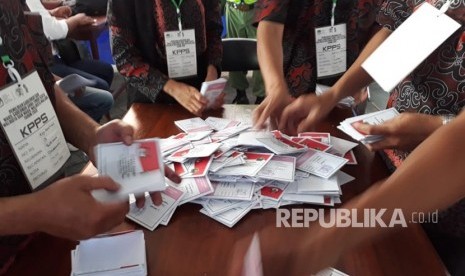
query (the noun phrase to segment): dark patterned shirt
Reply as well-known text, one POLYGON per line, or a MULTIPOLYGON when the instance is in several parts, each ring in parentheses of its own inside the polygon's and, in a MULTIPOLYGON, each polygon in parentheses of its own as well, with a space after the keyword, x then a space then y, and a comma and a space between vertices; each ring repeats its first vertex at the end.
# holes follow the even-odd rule
MULTIPOLYGON (((465 104, 465 65, 464 61, 465 53, 465 1, 453 1, 446 14, 459 22, 462 26, 442 44, 392 91, 388 103, 388 107, 394 107, 401 112, 415 112, 434 115, 443 114, 458 114, 465 104)), ((395 30, 399 26, 425 1, 417 0, 393 0, 384 2, 377 20, 381 25, 391 30, 395 30)), ((399 166, 409 153, 396 150, 385 151, 395 167, 399 166)), ((445 0, 433 0, 427 1, 439 9, 445 0)))
MULTIPOLYGON (((50 60, 50 55, 42 55, 38 53, 49 53, 51 54, 48 41, 43 34, 41 20, 39 16, 30 14, 24 17, 22 7, 19 0, 0 0, 0 34, 7 53, 14 62, 16 70, 22 75, 24 75, 36 68, 46 88, 49 95, 53 103, 53 78, 46 65, 50 60)), ((28 182, 23 174, 17 161, 14 156, 11 148, 2 130, 0 130, 0 197, 5 197, 28 193, 31 191, 28 182)), ((5 272, 8 266, 12 261, 14 256, 20 248, 24 246, 28 238, 25 236, 5 236, 0 238, 0 273, 5 272)), ((7 72, 4 67, 0 64, 0 88, 11 82, 7 72)))
MULTIPOLYGON (((109 0, 109 6, 108 21, 110 25, 113 56, 120 73, 126 77, 130 88, 128 93, 136 91, 143 94, 148 99, 153 102, 158 101, 158 97, 168 79, 164 32, 178 30, 178 23, 176 9, 171 0, 109 0)), ((222 27, 219 0, 183 0, 180 8, 183 30, 195 29, 196 47, 196 53, 198 57, 198 66, 200 55, 206 64, 219 68, 221 64, 222 50, 221 37, 222 27)))
MULTIPOLYGON (((283 49, 283 65, 284 73, 290 92, 294 96, 314 92, 317 80, 316 67, 315 28, 329 26, 331 19, 332 0, 258 0, 256 21, 266 20, 284 24, 284 29, 282 45, 283 49)), ((378 30, 378 26, 375 22, 376 15, 382 0, 338 0, 335 13, 335 24, 347 23, 347 66, 349 67, 355 60, 372 34, 378 30)), ((334 84, 338 77, 318 80, 318 82, 329 85, 334 84)))

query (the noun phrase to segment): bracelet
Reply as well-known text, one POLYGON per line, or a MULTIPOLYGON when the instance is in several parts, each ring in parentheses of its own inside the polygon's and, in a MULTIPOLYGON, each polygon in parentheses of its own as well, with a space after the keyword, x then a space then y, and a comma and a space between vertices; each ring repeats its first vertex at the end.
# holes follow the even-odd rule
POLYGON ((450 123, 456 116, 452 114, 448 114, 444 115, 441 115, 442 119, 442 125, 446 125, 450 123))

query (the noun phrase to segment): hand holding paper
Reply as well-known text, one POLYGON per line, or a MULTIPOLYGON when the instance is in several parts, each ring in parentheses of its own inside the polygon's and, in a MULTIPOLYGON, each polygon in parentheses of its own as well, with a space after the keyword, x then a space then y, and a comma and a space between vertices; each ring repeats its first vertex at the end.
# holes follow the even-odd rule
POLYGON ((412 150, 427 138, 433 132, 442 125, 442 121, 440 117, 431 115, 412 113, 403 113, 395 118, 380 125, 373 125, 362 123, 357 123, 353 125, 355 129, 368 135, 382 135, 385 139, 366 145, 369 149, 373 151, 384 149, 389 149, 412 150))

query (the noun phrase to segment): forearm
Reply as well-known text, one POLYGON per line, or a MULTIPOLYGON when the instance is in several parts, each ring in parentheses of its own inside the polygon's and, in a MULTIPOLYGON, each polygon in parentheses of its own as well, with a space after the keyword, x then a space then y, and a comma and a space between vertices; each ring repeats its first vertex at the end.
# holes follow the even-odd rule
POLYGON ((55 86, 56 112, 62 129, 65 136, 66 140, 75 146, 83 150, 88 154, 89 154, 95 144, 96 136, 96 132, 99 125, 72 103, 60 88, 56 84, 55 86))
POLYGON ((383 28, 374 35, 360 54, 356 61, 352 65, 344 74, 334 85, 332 89, 333 93, 325 93, 324 96, 326 97, 330 97, 334 105, 342 99, 348 96, 352 96, 359 92, 373 81, 372 77, 361 67, 362 63, 377 49, 380 44, 390 35, 391 31, 385 28, 383 28))
POLYGON ((283 70, 283 54, 282 41, 284 28, 283 24, 267 21, 261 21, 258 26, 257 35, 257 51, 260 68, 266 88, 266 93, 268 94, 283 91, 284 87, 287 91, 287 85, 283 70))
POLYGON ((34 213, 37 208, 33 207, 40 203, 34 201, 34 194, 2 198, 0 200, 0 219, 3 223, 0 223, 0 236, 22 234, 27 234, 35 232, 39 230, 40 218, 41 220, 40 214, 34 213))
POLYGON ((165 85, 169 80, 168 76, 144 61, 138 50, 136 45, 133 44, 134 38, 129 30, 114 26, 111 26, 111 36, 113 57, 116 63, 119 73, 125 77, 128 81, 128 85, 134 87, 153 102, 155 102, 160 92, 162 92, 165 85))
MULTIPOLYGON (((465 155, 465 148, 463 144, 465 137, 465 113, 462 113, 454 122, 439 129, 423 143, 417 147, 396 171, 396 172, 383 183, 372 188, 358 198, 346 204, 344 208, 350 209, 355 208, 359 210, 359 215, 363 215, 363 209, 370 208, 386 208, 388 222, 391 217, 390 215, 395 208, 401 209, 407 223, 413 212, 429 212, 445 208, 465 197, 465 171, 465 158, 454 158, 454 156, 460 157, 465 155)), ((382 234, 391 228, 349 228, 337 230, 350 241, 349 247, 382 234)))

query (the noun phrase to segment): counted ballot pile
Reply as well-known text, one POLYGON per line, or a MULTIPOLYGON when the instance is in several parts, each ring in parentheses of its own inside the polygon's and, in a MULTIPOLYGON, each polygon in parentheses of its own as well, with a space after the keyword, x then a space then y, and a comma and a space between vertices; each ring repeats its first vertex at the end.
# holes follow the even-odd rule
POLYGON ((332 206, 340 201, 341 190, 340 186, 355 179, 339 170, 346 164, 356 164, 356 159, 351 150, 358 144, 332 136, 328 133, 319 133, 313 132, 301 133, 296 137, 289 137, 278 131, 267 132, 251 130, 249 124, 222 118, 210 117, 205 120, 198 117, 174 122, 183 132, 159 141, 164 162, 173 168, 182 178, 181 184, 172 183, 168 180, 167 187, 162 193, 163 203, 159 206, 154 205, 148 196, 144 208, 139 209, 133 203, 127 217, 152 231, 161 224, 166 226, 178 206, 188 202, 202 205, 201 213, 212 218, 229 227, 233 227, 240 219, 253 209, 277 208, 281 206, 305 203, 332 206))

